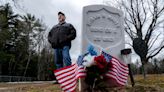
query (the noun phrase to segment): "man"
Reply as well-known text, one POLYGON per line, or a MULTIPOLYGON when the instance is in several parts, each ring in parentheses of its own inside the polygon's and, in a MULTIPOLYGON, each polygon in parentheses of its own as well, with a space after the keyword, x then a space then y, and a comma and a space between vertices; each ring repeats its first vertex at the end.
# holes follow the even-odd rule
POLYGON ((52 47, 53 49, 54 47, 54 59, 56 66, 57 69, 67 66, 71 65, 71 60, 70 56, 69 51, 71 47, 71 41, 75 39, 76 37, 76 31, 72 24, 68 23, 65 22, 65 20, 66 18, 64 13, 60 12, 58 12, 58 19, 59 23, 53 27, 50 31, 48 35, 48 40, 50 43, 52 47))

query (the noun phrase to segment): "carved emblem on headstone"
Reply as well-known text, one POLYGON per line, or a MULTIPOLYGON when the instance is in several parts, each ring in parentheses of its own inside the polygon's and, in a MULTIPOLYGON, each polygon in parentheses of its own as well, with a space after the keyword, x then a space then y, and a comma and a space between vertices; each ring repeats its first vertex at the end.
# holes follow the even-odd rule
POLYGON ((88 6, 84 7, 83 14, 83 21, 82 38, 82 53, 85 53, 88 45, 91 44, 97 49, 103 50, 109 53, 114 56, 118 57, 119 59, 120 51, 120 50, 125 48, 124 42, 123 24, 123 13, 119 10, 115 8, 103 5, 90 5, 92 6, 88 6))
POLYGON ((88 18, 87 16, 86 30, 84 30, 86 34, 86 38, 93 44, 99 47, 104 49, 109 48, 112 46, 114 46, 120 43, 120 42, 122 38, 120 37, 122 34, 121 30, 120 23, 118 23, 118 19, 115 19, 120 16, 116 14, 117 16, 118 17, 112 16, 113 15, 109 12, 111 11, 109 11, 104 8, 101 9, 93 11, 88 11, 87 14, 88 18))

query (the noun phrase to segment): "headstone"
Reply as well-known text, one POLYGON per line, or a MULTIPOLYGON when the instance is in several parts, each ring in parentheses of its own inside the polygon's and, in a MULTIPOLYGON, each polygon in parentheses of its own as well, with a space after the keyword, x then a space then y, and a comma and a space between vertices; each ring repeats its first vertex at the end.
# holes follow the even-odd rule
POLYGON ((93 45, 100 55, 100 51, 103 50, 108 53, 117 58, 121 60, 119 61, 122 61, 122 59, 120 51, 125 48, 124 34, 123 29, 123 13, 119 10, 115 8, 103 5, 91 5, 83 8, 83 20, 82 37, 82 53, 85 53, 87 50, 87 46, 91 44, 92 45, 93 45))
MULTIPOLYGON (((87 52, 87 48, 89 45, 93 45, 98 52, 98 56, 102 50, 111 55, 115 57, 121 61, 125 63, 121 55, 120 51, 125 48, 125 40, 123 28, 123 13, 119 10, 115 8, 109 6, 101 5, 92 5, 88 6, 85 6, 83 9, 83 19, 82 38, 82 54, 86 53, 87 52)), ((85 92, 87 85, 84 81, 86 79, 81 79, 81 85, 80 90, 83 92, 85 92)), ((106 85, 107 84, 115 84, 111 82, 113 81, 108 80, 110 81, 106 81, 106 85)), ((108 85, 110 86, 112 85, 108 85)))

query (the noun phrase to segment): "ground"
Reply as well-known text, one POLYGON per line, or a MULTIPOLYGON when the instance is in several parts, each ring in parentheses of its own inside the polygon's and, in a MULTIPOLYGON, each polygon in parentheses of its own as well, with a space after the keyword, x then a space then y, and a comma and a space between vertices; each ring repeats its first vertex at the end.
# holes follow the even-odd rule
MULTIPOLYGON (((146 80, 143 79, 142 75, 140 75, 134 76, 135 80, 135 84, 136 83, 134 87, 131 87, 130 82, 129 83, 125 88, 115 88, 109 89, 110 91, 108 92, 121 92, 119 91, 124 92, 164 92, 164 74, 161 74, 157 75, 148 75, 146 80)), ((49 81, 50 82, 45 81, 47 82, 41 81, 43 82, 36 82, 30 83, 32 82, 24 83, 0 83, 0 92, 61 92, 60 86, 57 84, 53 84, 53 82, 49 81)))

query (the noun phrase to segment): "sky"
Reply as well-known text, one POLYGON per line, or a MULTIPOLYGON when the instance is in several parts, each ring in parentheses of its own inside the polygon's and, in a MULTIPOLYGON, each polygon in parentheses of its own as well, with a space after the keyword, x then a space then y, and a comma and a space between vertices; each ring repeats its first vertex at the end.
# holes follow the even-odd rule
POLYGON ((22 9, 15 9, 16 12, 21 13, 23 14, 27 12, 35 15, 36 17, 41 18, 46 25, 50 29, 55 25, 58 23, 58 18, 57 13, 60 11, 64 12, 66 16, 66 22, 71 23, 75 28, 77 32, 77 36, 75 40, 72 41, 72 46, 70 51, 71 57, 74 59, 72 60, 76 60, 79 54, 80 54, 81 42, 81 38, 82 20, 82 10, 84 6, 96 4, 103 4, 103 0, 18 0, 20 1, 19 4, 21 8, 22 9))
MULTIPOLYGON (((76 28, 77 32, 77 37, 72 43, 72 47, 70 53, 71 53, 71 57, 75 60, 78 56, 80 54, 81 42, 81 38, 82 20, 82 11, 84 6, 96 4, 104 4, 104 1, 106 0, 19 0, 19 8, 15 8, 14 11, 20 14, 24 14, 28 12, 29 13, 34 14, 37 18, 41 18, 48 28, 51 29, 53 25, 57 24, 58 23, 57 14, 60 11, 64 12, 66 16, 66 22, 71 23, 76 28), (20 7, 22 9, 19 9, 20 7)), ((133 52, 133 61, 135 61, 138 57, 133 52)), ((10 0, 0 0, 1 2, 6 3, 8 1, 12 1, 10 0)), ((125 35, 126 40, 130 41, 127 35, 125 35)), ((47 34, 48 32, 50 30, 47 30, 47 34)), ((125 46, 128 47, 130 46, 125 46)))

